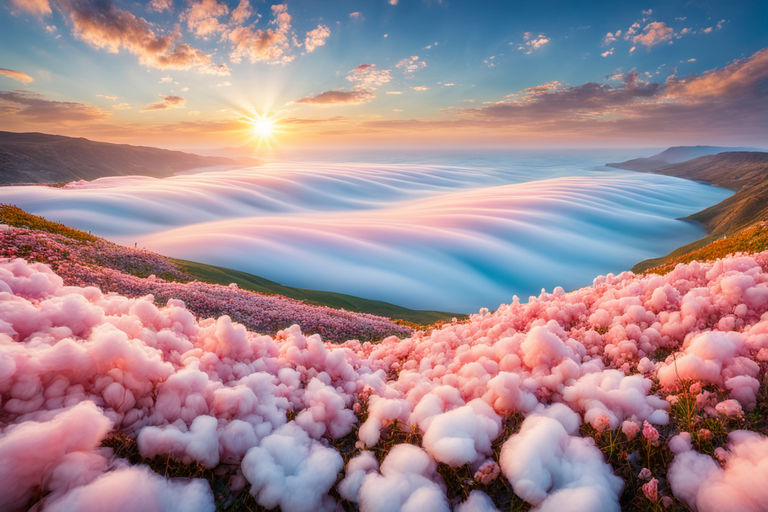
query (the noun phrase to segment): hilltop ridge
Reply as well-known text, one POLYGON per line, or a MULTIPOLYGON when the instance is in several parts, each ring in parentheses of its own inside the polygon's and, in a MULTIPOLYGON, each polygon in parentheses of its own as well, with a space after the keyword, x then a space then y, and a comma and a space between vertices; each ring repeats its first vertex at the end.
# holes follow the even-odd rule
POLYGON ((195 168, 236 164, 236 160, 220 157, 212 157, 151 147, 109 143, 37 132, 23 133, 0 131, 0 184, 48 184, 63 183, 78 180, 91 180, 108 176, 142 175, 156 177, 168 176, 178 172, 195 168))

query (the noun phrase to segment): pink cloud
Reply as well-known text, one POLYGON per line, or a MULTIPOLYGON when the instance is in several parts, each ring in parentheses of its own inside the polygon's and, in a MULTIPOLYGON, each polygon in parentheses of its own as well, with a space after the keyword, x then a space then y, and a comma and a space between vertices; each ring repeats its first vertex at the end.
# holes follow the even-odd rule
POLYGON ((25 84, 27 84, 35 81, 34 78, 27 74, 22 72, 5 68, 0 68, 0 74, 9 78, 16 80, 25 84))
POLYGON ((676 34, 674 30, 663 22, 651 22, 643 29, 642 33, 637 34, 632 37, 632 42, 636 44, 641 44, 650 48, 650 47, 663 42, 668 41, 676 37, 676 34))
POLYGON ((307 52, 310 53, 318 47, 324 46, 328 37, 332 34, 330 30, 326 25, 319 25, 314 29, 308 32, 307 33, 304 42, 304 46, 307 52))
POLYGON ((27 91, 16 90, 12 91, 0 91, 0 102, 6 103, 6 112, 11 113, 25 120, 44 123, 50 122, 91 121, 106 117, 107 113, 97 107, 77 102, 57 101, 45 99, 43 95, 27 91))
POLYGON ((227 26, 219 22, 220 17, 226 15, 229 11, 227 6, 217 0, 196 0, 191 5, 189 9, 182 15, 186 18, 189 31, 200 37, 206 38, 211 35, 224 30, 227 26))
POLYGON ((334 104, 357 104, 366 102, 374 97, 373 93, 369 91, 360 89, 348 91, 340 90, 329 90, 314 96, 307 97, 296 100, 299 103, 323 105, 334 104))
POLYGON ((51 14, 52 10, 48 0, 10 0, 10 4, 13 10, 41 16, 51 14))
POLYGON ((347 80, 366 88, 375 88, 391 81, 390 70, 378 69, 375 64, 361 64, 352 70, 347 76, 347 80))
POLYGON ((427 66, 427 63, 419 58, 419 56, 411 56, 400 60, 396 65, 397 68, 401 68, 405 73, 410 74, 414 72, 427 66))
POLYGON ((164 110, 183 107, 186 102, 185 98, 177 96, 166 96, 159 101, 148 105, 143 108, 142 111, 164 110))
POLYGON ((241 62, 243 58, 247 58, 250 62, 264 61, 272 63, 287 63, 295 58, 290 53, 292 41, 295 39, 292 33, 291 17, 285 4, 272 5, 273 19, 269 22, 272 27, 265 29, 257 29, 249 27, 236 27, 229 32, 227 37, 233 45, 229 58, 234 62, 241 62))
POLYGON ((134 15, 126 10, 116 8, 111 2, 81 1, 68 1, 61 4, 71 20, 76 37, 97 48, 105 49, 114 54, 123 49, 139 57, 139 62, 150 67, 176 69, 191 69, 210 74, 230 74, 226 65, 216 65, 212 63, 210 56, 198 49, 184 43, 176 43, 176 36, 162 35, 156 34, 147 21, 134 15))
POLYGON ((236 8, 232 11, 231 16, 231 22, 238 25, 241 24, 249 19, 253 13, 249 0, 241 0, 236 8))

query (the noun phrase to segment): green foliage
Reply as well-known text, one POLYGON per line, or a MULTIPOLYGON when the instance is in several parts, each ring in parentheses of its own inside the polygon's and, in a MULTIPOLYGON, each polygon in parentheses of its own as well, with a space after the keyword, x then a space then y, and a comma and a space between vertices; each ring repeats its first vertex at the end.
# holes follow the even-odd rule
POLYGON ((29 213, 13 205, 5 204, 0 204, 0 223, 16 227, 22 227, 62 235, 72 239, 87 242, 92 242, 101 240, 101 239, 88 233, 66 226, 29 213))
POLYGON ((461 320, 466 319, 468 315, 436 311, 414 310, 381 301, 366 299, 345 294, 286 286, 248 273, 216 266, 184 260, 171 259, 179 268, 198 280, 218 284, 226 285, 235 282, 240 288, 260 293, 281 295, 311 304, 320 305, 356 312, 373 314, 401 320, 403 324, 411 327, 422 328, 426 325, 449 321, 454 317, 461 320))
POLYGON ((647 260, 636 265, 632 270, 637 273, 648 273, 665 274, 673 270, 678 263, 689 263, 693 261, 712 261, 737 252, 752 253, 762 252, 768 248, 768 222, 759 222, 732 234, 719 237, 711 236, 701 240, 707 242, 702 246, 696 242, 683 247, 664 257, 651 260, 647 260))

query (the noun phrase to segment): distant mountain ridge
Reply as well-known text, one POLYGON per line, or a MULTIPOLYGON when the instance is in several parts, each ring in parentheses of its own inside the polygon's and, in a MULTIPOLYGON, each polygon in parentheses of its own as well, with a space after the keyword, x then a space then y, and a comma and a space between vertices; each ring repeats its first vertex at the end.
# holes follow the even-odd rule
POLYGON ((108 176, 141 175, 156 177, 168 176, 181 171, 202 167, 236 164, 236 160, 220 157, 211 157, 150 147, 98 142, 83 138, 77 138, 33 132, 21 133, 0 131, 0 184, 43 183, 59 183, 80 180, 91 180, 108 176))
MULTIPOLYGON (((756 252, 765 248, 765 224, 768 219, 768 152, 756 151, 739 151, 719 152, 672 164, 662 164, 652 167, 653 160, 658 163, 663 160, 660 156, 666 153, 674 158, 682 155, 685 151, 674 151, 685 148, 671 148, 648 159, 637 159, 610 166, 661 174, 694 180, 734 190, 736 193, 719 203, 685 218, 704 225, 709 232, 708 236, 677 249, 666 256, 641 262, 633 268, 635 272, 660 269, 670 270, 673 262, 686 262, 707 254, 726 254, 729 248, 740 251, 757 243, 756 252)), ((723 149, 710 147, 698 146, 694 148, 723 149)))
POLYGON ((698 145, 696 146, 677 146, 671 147, 657 154, 648 157, 631 159, 623 162, 605 164, 606 166, 638 171, 652 171, 666 165, 683 162, 699 157, 726 152, 747 152, 760 151, 754 148, 709 146, 698 145))

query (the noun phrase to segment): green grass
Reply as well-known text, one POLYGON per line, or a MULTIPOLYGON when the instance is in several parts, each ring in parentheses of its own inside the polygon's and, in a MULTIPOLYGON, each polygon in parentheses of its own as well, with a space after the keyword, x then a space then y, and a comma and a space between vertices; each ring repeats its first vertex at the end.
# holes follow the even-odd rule
POLYGON ((286 286, 267 279, 244 272, 206 264, 176 259, 170 260, 188 274, 201 281, 225 285, 236 283, 240 288, 260 293, 281 295, 313 304, 322 305, 350 311, 375 314, 416 324, 425 325, 451 320, 451 318, 465 319, 467 315, 446 312, 409 309, 386 302, 367 299, 345 294, 286 286))
POLYGON ((75 229, 62 224, 50 221, 42 217, 31 214, 13 205, 5 204, 0 204, 0 223, 16 227, 22 227, 62 235, 72 239, 84 242, 91 242, 100 240, 99 238, 86 232, 75 229))
MULTIPOLYGON (((166 258, 192 278, 204 282, 225 285, 235 283, 241 288, 259 293, 284 296, 312 304, 361 313, 368 313, 388 317, 419 328, 428 325, 449 321, 455 317, 460 320, 466 319, 467 315, 447 312, 410 309, 381 301, 366 299, 346 294, 285 286, 270 280, 244 272, 216 266, 190 261, 166 258)), ((13 205, 0 204, 0 223, 57 234, 84 243, 100 241, 110 243, 86 232, 66 226, 29 213, 13 205)), ((145 278, 146 271, 145 275, 135 274, 145 278)))
POLYGON ((635 265, 631 270, 636 273, 650 273, 665 274, 671 271, 679 263, 688 263, 692 261, 712 261, 737 252, 756 253, 768 249, 768 222, 759 222, 753 225, 730 234, 721 236, 713 235, 709 236, 677 249, 664 257, 646 260, 635 265))

